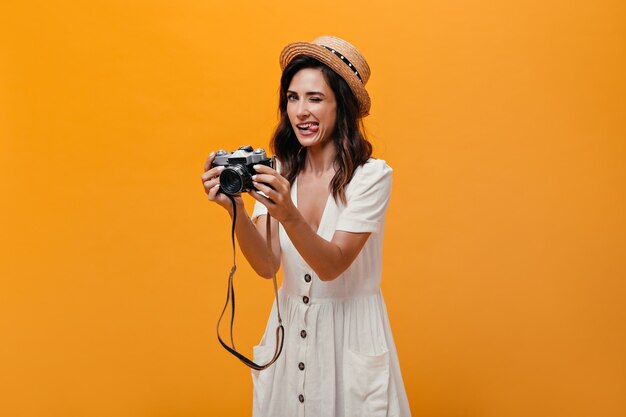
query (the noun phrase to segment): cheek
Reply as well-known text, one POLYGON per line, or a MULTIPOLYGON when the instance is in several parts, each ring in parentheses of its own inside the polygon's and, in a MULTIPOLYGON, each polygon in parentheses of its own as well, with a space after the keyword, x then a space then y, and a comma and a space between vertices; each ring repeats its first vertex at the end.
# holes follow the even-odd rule
POLYGON ((293 109, 293 106, 287 105, 286 111, 289 121, 293 123, 293 122, 295 119, 295 113, 293 109))
POLYGON ((332 108, 328 109, 325 115, 325 119, 328 125, 328 126, 331 130, 335 127, 336 123, 336 108, 332 108))

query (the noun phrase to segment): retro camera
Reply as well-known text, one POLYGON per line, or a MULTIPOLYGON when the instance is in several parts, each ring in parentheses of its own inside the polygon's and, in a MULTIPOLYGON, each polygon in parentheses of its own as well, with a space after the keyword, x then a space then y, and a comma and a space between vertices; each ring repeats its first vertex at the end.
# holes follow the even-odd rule
POLYGON ((264 149, 260 148, 254 149, 248 145, 231 152, 220 150, 216 153, 212 166, 224 166, 225 168, 221 173, 219 178, 221 191, 229 195, 236 195, 254 188, 251 177, 257 173, 252 166, 259 164, 274 168, 274 162, 273 158, 268 158, 264 149))

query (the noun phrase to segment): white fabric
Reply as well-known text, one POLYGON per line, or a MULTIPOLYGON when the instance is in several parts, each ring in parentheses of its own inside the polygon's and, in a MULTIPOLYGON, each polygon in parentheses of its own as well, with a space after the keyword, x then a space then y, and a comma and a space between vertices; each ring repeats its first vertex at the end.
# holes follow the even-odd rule
MULTIPOLYGON (((346 189, 347 204, 337 203, 332 196, 328 197, 317 234, 327 240, 331 240, 336 230, 371 233, 365 245, 351 266, 336 279, 328 282, 321 281, 296 250, 283 228, 279 225, 279 237, 282 254, 283 282, 279 293, 285 336, 284 350, 276 363, 266 370, 252 372, 254 386, 253 417, 406 417, 411 415, 402 379, 397 355, 380 286, 382 267, 382 249, 385 214, 391 190, 391 169, 384 160, 371 159, 356 170, 346 189), (312 277, 309 283, 304 278, 307 273, 312 277), (306 330, 306 337, 301 337, 301 330, 306 330), (299 363, 304 363, 304 370, 299 369, 299 363), (306 295, 309 299, 307 304, 303 299, 306 295)), ((277 320, 274 303, 265 332, 260 344, 254 347, 254 361, 259 364, 266 363, 274 354, 277 320)), ((267 213, 266 207, 256 202, 252 219, 267 213)), ((291 187, 291 198, 297 207, 297 178, 291 187)))

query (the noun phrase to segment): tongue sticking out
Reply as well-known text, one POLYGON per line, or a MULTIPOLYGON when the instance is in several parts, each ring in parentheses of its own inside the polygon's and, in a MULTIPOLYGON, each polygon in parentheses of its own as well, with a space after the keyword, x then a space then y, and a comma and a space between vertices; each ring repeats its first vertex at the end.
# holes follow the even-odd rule
POLYGON ((297 125, 298 130, 304 134, 312 134, 318 131, 319 129, 319 124, 311 122, 309 123, 304 123, 297 125))

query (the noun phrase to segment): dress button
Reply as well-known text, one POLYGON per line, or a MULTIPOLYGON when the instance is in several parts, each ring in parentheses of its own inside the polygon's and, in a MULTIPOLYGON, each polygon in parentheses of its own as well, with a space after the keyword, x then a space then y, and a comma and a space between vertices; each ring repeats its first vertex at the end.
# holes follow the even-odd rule
POLYGON ((303 362, 300 362, 298 365, 298 367, 300 370, 304 370, 305 368, 305 366, 303 362))
POLYGON ((298 398, 301 404, 302 403, 304 402, 304 397, 301 393, 298 398))
POLYGON ((302 339, 306 338, 307 334, 308 333, 304 330, 303 329, 300 333, 301 338, 304 338, 302 339))
POLYGON ((311 280, 311 275, 309 274, 305 274, 304 278, 305 282, 309 283, 311 280))
POLYGON ((310 303, 309 302, 309 297, 305 296, 303 298, 303 302, 306 304, 310 303))

